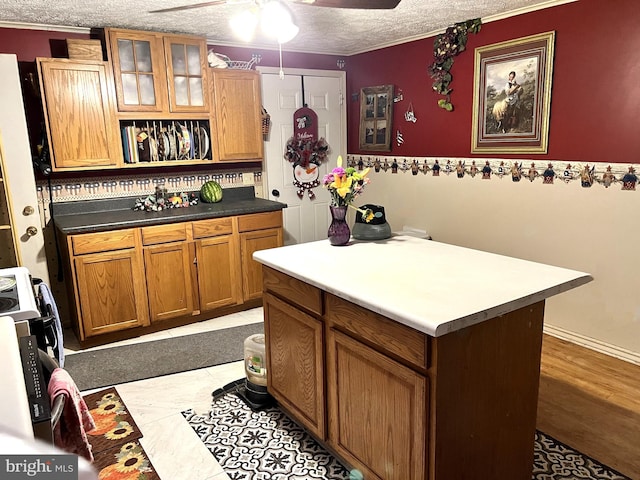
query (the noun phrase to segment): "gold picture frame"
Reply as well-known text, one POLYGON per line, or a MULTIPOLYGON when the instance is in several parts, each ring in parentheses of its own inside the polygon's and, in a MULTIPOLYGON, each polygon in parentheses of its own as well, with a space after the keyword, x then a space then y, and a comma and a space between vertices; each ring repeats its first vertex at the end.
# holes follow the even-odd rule
POLYGON ((551 31, 481 47, 475 48, 474 79, 473 119, 471 153, 547 153, 550 109, 555 32, 551 31))
POLYGON ((384 86, 366 87, 361 89, 360 96, 360 117, 359 146, 361 150, 380 151, 391 152, 391 136, 393 116, 393 85, 382 85, 384 86))

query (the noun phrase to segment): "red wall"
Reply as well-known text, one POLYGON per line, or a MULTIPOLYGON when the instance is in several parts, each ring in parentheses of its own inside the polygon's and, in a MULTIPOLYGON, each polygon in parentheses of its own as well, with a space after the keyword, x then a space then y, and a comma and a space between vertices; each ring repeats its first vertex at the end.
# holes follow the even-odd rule
MULTIPOLYGON (((351 99, 362 87, 391 84, 403 92, 404 100, 395 104, 392 155, 420 156, 483 157, 470 154, 472 113, 474 51, 476 47, 552 30, 556 33, 548 154, 533 156, 538 159, 597 162, 640 163, 640 129, 637 118, 640 107, 640 29, 637 25, 640 12, 639 0, 582 0, 486 24, 480 32, 469 36, 467 50, 457 57, 453 67, 452 100, 455 110, 447 113, 436 105, 440 96, 433 92, 427 68, 432 59, 433 37, 350 57, 283 52, 283 68, 337 69, 336 59, 346 59, 348 115, 348 152, 358 153, 359 101, 351 99), (417 119, 416 123, 406 122, 403 117, 411 102, 417 119), (399 147, 395 142, 395 132, 399 127, 406 141, 399 147)), ((38 56, 64 56, 64 38, 87 38, 88 35, 34 30, 0 29, 0 53, 16 53, 23 72, 33 70, 33 60, 38 56)), ((278 51, 209 45, 216 51, 236 60, 250 60, 253 53, 260 53, 262 66, 278 66, 278 51)), ((533 158, 529 155, 499 155, 505 158, 533 158)))
POLYGON ((16 54, 19 62, 34 62, 36 57, 65 57, 67 53, 66 50, 66 38, 76 38, 85 39, 90 38, 88 34, 22 29, 0 28, 0 53, 16 54))
MULTIPOLYGON (((362 87, 391 84, 403 92, 404 100, 394 104, 392 156, 422 156, 483 157, 471 154, 471 136, 474 65, 474 48, 552 30, 556 30, 548 155, 499 155, 500 158, 525 158, 593 162, 640 163, 640 29, 638 25, 640 6, 638 0, 618 0, 607 2, 600 0, 581 0, 575 2, 485 24, 478 34, 470 34, 466 51, 457 56, 451 72, 453 76, 451 100, 455 109, 448 113, 436 105, 441 96, 431 90, 432 81, 427 72, 427 67, 432 61, 433 38, 413 42, 350 57, 347 61, 347 84, 348 98, 362 87), (418 122, 406 122, 403 117, 411 101, 418 122), (403 133, 404 143, 400 146, 394 141, 397 128, 403 133)), ((359 101, 350 100, 348 114, 348 152, 353 153, 372 154, 358 150, 359 101)))

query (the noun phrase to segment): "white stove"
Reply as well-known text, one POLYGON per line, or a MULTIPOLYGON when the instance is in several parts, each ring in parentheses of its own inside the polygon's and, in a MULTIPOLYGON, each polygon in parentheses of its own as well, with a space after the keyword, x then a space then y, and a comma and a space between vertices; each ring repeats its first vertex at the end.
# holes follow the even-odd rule
POLYGON ((37 305, 34 289, 30 273, 28 269, 24 267, 14 267, 12 268, 0 269, 0 316, 10 316, 15 322, 37 318, 41 315, 37 305))

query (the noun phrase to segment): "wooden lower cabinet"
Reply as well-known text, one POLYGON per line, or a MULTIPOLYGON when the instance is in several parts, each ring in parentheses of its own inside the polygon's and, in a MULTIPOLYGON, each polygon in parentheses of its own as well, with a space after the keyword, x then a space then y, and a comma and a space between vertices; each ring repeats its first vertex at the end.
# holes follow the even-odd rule
POLYGON ((262 266, 252 258, 253 253, 257 251, 282 246, 283 239, 282 232, 282 228, 273 228, 264 230, 240 233, 241 251, 241 260, 243 276, 243 297, 245 301, 253 299, 261 298, 263 292, 262 285, 262 266))
POLYGON ((422 480, 426 478, 426 443, 428 400, 427 378, 417 373, 366 345, 334 329, 329 329, 327 337, 327 377, 329 434, 328 443, 341 456, 364 473, 364 478, 392 480, 422 480))
MULTIPOLYGON (((366 479, 403 480, 422 480, 426 479, 429 397, 427 375, 415 371, 366 344, 333 327, 337 309, 341 318, 356 316, 358 312, 346 311, 340 300, 338 307, 327 302, 328 297, 336 301, 336 297, 326 295, 324 304, 321 290, 264 266, 264 308, 268 381, 268 390, 287 412, 346 461, 348 465, 361 471, 366 479)), ((380 323, 368 322, 376 334, 383 327, 380 323)))
POLYGON ((80 334, 83 338, 130 328, 149 325, 144 280, 144 271, 140 252, 132 249, 118 251, 88 254, 74 258, 76 281, 75 287, 78 299, 77 308, 81 317, 80 334))
POLYGON ((194 310, 193 287, 191 279, 191 267, 192 263, 187 242, 171 243, 144 247, 145 273, 150 316, 152 322, 191 314, 194 310))
POLYGON ((222 307, 241 303, 241 288, 237 238, 231 234, 201 239, 196 242, 196 260, 198 273, 197 277, 201 311, 209 311, 222 307))
POLYGON ((264 304, 268 389, 293 419, 303 425, 340 458, 347 467, 360 470, 366 479, 387 480, 530 480, 532 476, 544 301, 438 337, 433 337, 264 265, 264 304))
POLYGON ((266 340, 269 346, 269 366, 267 370, 267 379, 270 393, 307 428, 320 439, 325 439, 325 428, 323 340, 323 322, 266 292, 264 296, 265 326, 266 340))
POLYGON ((237 305, 262 296, 261 265, 250 257, 256 250, 282 246, 282 213, 278 211, 227 217, 65 236, 65 252, 69 259, 70 275, 73 280, 72 303, 75 307, 77 331, 81 341, 94 336, 172 319, 189 318, 202 313, 237 305))

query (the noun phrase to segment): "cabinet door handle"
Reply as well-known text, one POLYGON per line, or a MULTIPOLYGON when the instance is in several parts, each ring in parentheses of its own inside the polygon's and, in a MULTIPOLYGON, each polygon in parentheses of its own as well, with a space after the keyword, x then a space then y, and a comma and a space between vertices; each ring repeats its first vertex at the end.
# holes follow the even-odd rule
POLYGON ((27 235, 32 237, 36 235, 38 233, 38 229, 37 228, 33 226, 29 226, 28 228, 27 226, 26 233, 27 235))
POLYGON ((193 262, 194 265, 197 265, 197 257, 194 257, 193 262))
POLYGON ((271 192, 274 197, 279 197, 280 193, 279 190, 275 189, 273 189, 272 192, 271 192))
POLYGON ((35 212, 34 207, 33 207, 29 205, 27 206, 25 206, 22 212, 24 216, 32 215, 35 212))

